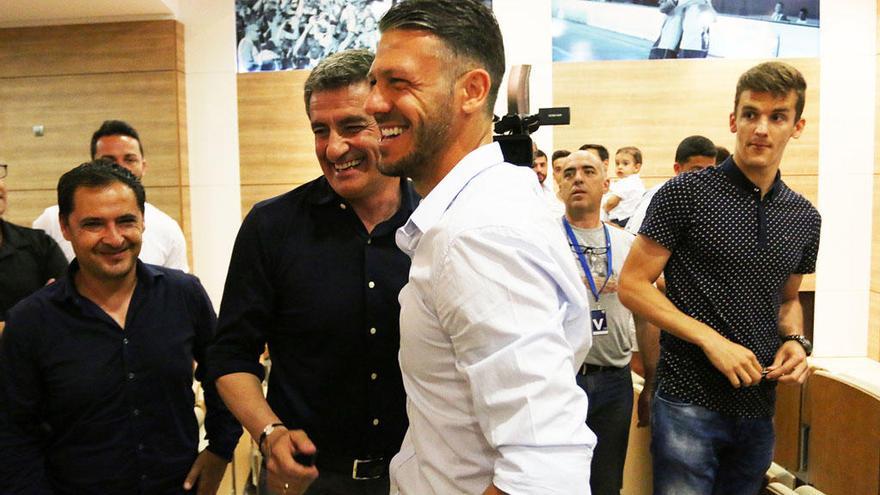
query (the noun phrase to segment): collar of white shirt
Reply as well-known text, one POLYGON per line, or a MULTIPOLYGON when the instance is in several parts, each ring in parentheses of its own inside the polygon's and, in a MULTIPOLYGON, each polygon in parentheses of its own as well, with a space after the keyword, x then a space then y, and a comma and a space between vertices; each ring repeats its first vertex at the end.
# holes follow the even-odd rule
POLYGON ((426 232, 439 222, 445 212, 454 202, 458 195, 474 177, 494 166, 504 162, 504 158, 500 146, 496 143, 491 143, 480 147, 469 153, 459 162, 449 172, 420 203, 405 225, 399 229, 396 235, 396 242, 399 248, 411 257, 415 251, 422 236, 426 232))

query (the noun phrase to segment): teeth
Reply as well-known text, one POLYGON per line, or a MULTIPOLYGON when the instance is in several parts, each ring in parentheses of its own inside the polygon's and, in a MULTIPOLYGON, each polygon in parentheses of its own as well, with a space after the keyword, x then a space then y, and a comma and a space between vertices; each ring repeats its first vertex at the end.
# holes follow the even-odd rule
POLYGON ((340 171, 345 170, 351 168, 360 164, 362 160, 360 159, 351 160, 346 162, 334 165, 336 171, 340 171))
POLYGON ((403 131, 403 127, 391 127, 387 128, 381 128, 381 134, 383 138, 389 137, 396 136, 400 135, 403 131))

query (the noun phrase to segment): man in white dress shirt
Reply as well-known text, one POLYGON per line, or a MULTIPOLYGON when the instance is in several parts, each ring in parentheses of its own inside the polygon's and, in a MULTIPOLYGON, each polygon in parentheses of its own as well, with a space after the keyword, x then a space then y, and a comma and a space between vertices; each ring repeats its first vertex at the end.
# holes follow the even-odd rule
MULTIPOLYGON (((185 238, 181 229, 175 220, 148 202, 145 205, 144 219, 145 227, 139 259, 146 263, 178 269, 188 273, 187 251, 185 238)), ((135 129, 125 122, 117 120, 107 120, 93 134, 90 147, 91 159, 104 158, 110 159, 142 180, 147 166, 140 137, 135 129)), ((54 205, 47 208, 33 223, 33 228, 43 230, 56 241, 69 262, 75 257, 71 243, 65 239, 61 231, 58 206, 54 205)))
POLYGON ((365 110, 375 116, 382 134, 379 169, 385 174, 409 177, 424 200, 397 234, 397 245, 413 259, 409 280, 401 292, 401 362, 410 426, 399 453, 391 462, 392 494, 589 494, 588 476, 595 437, 586 426, 587 398, 574 379, 590 345, 586 293, 564 235, 544 202, 542 191, 531 170, 505 163, 499 144, 492 142, 492 110, 504 70, 503 41, 493 13, 476 0, 410 0, 393 6, 380 22, 381 37, 371 72, 372 89, 365 110))

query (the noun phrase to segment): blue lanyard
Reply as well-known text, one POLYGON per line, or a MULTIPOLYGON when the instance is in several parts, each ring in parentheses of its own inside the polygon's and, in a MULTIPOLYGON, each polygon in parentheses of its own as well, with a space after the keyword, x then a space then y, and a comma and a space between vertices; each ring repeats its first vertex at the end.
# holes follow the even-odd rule
POLYGON ((591 291, 597 303, 602 292, 613 274, 612 255, 610 236, 607 225, 603 224, 606 248, 607 264, 607 272, 605 280, 601 288, 598 291, 590 269, 583 252, 577 248, 579 244, 572 228, 566 217, 563 217, 563 223, 570 241, 572 245, 575 249, 591 291))

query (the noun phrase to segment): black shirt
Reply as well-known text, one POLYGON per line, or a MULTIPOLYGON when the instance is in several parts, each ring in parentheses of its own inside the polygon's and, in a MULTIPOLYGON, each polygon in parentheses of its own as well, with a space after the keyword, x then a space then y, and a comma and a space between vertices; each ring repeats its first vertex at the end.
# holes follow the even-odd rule
POLYGON ((51 279, 60 278, 66 271, 68 263, 62 252, 54 240, 42 231, 11 224, 0 219, 0 229, 2 236, 0 243, 0 321, 5 321, 7 311, 19 301, 45 285, 51 279))
POLYGON ((282 195, 257 204, 244 220, 235 243, 221 305, 217 338, 210 352, 215 378, 229 373, 248 372, 263 378, 263 369, 257 360, 267 342, 272 360, 267 399, 271 407, 289 429, 303 429, 318 448, 317 464, 320 469, 351 471, 351 460, 383 456, 387 460, 398 451, 407 426, 404 392, 398 362, 399 338, 399 291, 407 281, 410 260, 395 244, 395 230, 404 224, 415 207, 417 200, 407 180, 401 183, 401 206, 392 218, 376 226, 370 235, 349 204, 321 177, 282 195))
MULTIPOLYGON (((667 297, 684 313, 708 325, 730 340, 751 350, 763 367, 771 364, 781 343, 778 326, 781 290, 790 275, 810 273, 815 270, 821 220, 818 212, 807 200, 787 187, 778 174, 770 190, 762 199, 759 192, 730 158, 717 168, 679 175, 668 182, 654 196, 640 232, 666 247, 672 253, 664 270, 667 297)), ((662 331, 660 360, 657 372, 658 389, 672 396, 730 416, 759 418, 773 416, 775 381, 762 381, 759 385, 736 389, 710 362, 700 348, 662 331)))
MULTIPOLYGON (((4 336, 0 342, 0 370, 2 407, 0 420, 0 485, 1 493, 43 494, 181 494, 183 481, 197 454, 199 430, 194 412, 193 359, 199 363, 194 375, 200 380, 205 374, 205 350, 214 333, 215 315, 207 295, 195 276, 137 261, 137 284, 130 303, 124 329, 94 303, 78 293, 72 281, 79 266, 75 259, 65 277, 27 298, 10 311, 4 336)), ((230 460, 242 428, 223 405, 212 384, 203 381, 207 406, 206 427, 210 451, 230 460)))

